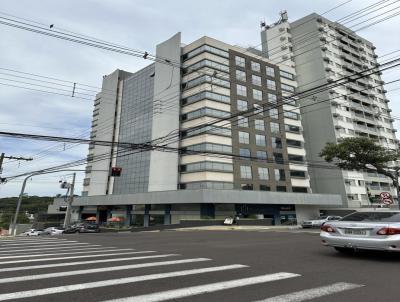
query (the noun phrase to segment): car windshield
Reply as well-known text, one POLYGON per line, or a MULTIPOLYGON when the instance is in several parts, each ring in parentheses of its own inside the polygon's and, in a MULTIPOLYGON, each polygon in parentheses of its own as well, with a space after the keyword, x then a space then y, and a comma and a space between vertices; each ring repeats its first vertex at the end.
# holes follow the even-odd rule
POLYGON ((367 222, 400 222, 400 212, 357 212, 348 215, 342 218, 341 221, 348 221, 367 222))

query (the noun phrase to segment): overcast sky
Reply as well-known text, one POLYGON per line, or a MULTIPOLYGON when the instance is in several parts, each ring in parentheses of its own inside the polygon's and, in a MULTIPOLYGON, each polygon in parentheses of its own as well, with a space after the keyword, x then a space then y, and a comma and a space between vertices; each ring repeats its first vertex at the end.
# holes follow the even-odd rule
MULTIPOLYGON (((153 53, 157 44, 180 31, 185 44, 205 35, 233 44, 244 46, 260 45, 259 24, 262 19, 268 24, 277 21, 280 10, 287 10, 290 22, 313 12, 321 13, 346 1, 308 0, 249 0, 245 1, 227 0, 178 1, 92 0, 43 0, 39 1, 25 0, 1 0, 0 12, 46 24, 54 24, 54 29, 61 28, 153 53)), ((150 63, 142 59, 85 46, 8 27, 0 24, 0 67, 100 87, 102 77, 118 68, 133 72, 150 63)), ((88 136, 91 120, 93 105, 91 101, 8 86, 28 86, 8 79, 23 81, 27 80, 8 76, 13 72, 0 69, 0 131, 7 131, 66 136, 88 136)), ((7 155, 33 157, 35 161, 27 162, 4 161, 3 176, 12 175, 56 165, 83 158, 87 155, 87 146, 0 138, 0 151, 7 155)), ((400 16, 398 16, 358 33, 374 43, 377 48, 376 52, 381 55, 400 49, 400 41, 398 31, 400 27, 400 16)), ((28 182, 26 192, 30 195, 53 195, 66 192, 59 188, 59 179, 71 179, 70 174, 60 173, 44 176, 37 176, 28 182)), ((324 16, 330 19, 336 20, 377 1, 354 0, 324 16)), ((389 91, 400 86, 396 84, 386 87, 394 116, 400 116, 399 91, 389 91)), ((21 186, 21 179, 0 186, 0 197, 17 196, 21 186)), ((383 79, 387 81, 400 77, 399 68, 384 73, 383 79)), ((77 194, 82 190, 83 173, 78 173, 77 194)), ((398 8, 395 4, 380 12, 398 8)), ((95 91, 86 91, 91 95, 95 91)), ((399 124, 395 122, 396 129, 399 124)))

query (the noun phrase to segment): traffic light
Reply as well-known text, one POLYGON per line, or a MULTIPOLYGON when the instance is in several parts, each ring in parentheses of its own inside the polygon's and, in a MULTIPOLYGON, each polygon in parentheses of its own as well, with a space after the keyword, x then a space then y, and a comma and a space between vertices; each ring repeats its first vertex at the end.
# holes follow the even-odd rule
POLYGON ((112 167, 111 170, 111 176, 116 177, 122 176, 121 175, 122 168, 118 167, 112 167))

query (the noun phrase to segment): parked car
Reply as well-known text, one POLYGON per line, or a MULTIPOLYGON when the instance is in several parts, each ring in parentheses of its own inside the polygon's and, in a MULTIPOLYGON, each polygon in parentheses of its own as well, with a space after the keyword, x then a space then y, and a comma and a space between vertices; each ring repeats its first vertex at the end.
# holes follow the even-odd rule
POLYGON ((320 228, 325 222, 330 221, 336 221, 342 218, 341 216, 321 216, 319 217, 314 219, 303 221, 301 225, 303 229, 304 228, 320 228))
POLYGON ((99 225, 96 223, 80 223, 72 225, 65 229, 64 233, 88 233, 99 232, 99 225))
POLYGON ((340 252, 347 252, 357 250, 374 250, 393 251, 400 252, 400 211, 388 211, 376 210, 374 211, 365 211, 355 212, 344 217, 339 221, 330 221, 325 223, 321 228, 320 236, 324 245, 333 247, 340 252))
POLYGON ((48 227, 50 228, 46 228, 44 231, 50 235, 59 235, 63 234, 65 229, 64 228, 56 227, 48 227))
POLYGON ((99 226, 97 223, 83 223, 80 227, 78 231, 80 233, 96 233, 100 231, 99 226))
POLYGON ((23 233, 24 235, 29 236, 39 236, 48 234, 43 230, 41 229, 31 229, 23 233))
POLYGON ((82 224, 83 223, 75 223, 77 224, 73 224, 67 227, 64 231, 64 233, 74 233, 78 232, 79 229, 82 224))

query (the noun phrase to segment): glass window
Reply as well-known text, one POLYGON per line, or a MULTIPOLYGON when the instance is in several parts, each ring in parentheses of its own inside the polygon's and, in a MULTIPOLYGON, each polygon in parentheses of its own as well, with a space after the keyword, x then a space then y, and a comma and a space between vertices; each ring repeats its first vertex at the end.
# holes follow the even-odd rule
POLYGON ((300 155, 296 155, 288 154, 288 160, 291 162, 304 162, 304 157, 300 155))
POLYGON ((270 187, 266 185, 260 185, 260 189, 258 190, 263 191, 270 191, 270 187))
POLYGON ((240 132, 238 133, 239 139, 239 143, 245 144, 249 144, 249 133, 245 132, 238 131, 240 132))
POLYGON ((255 136, 256 140, 256 145, 259 146, 266 146, 266 139, 264 135, 260 135, 256 134, 255 136))
POLYGON ((279 118, 279 114, 278 109, 274 108, 270 109, 269 110, 269 114, 271 118, 279 119, 277 118, 279 118))
POLYGON ((269 93, 267 94, 268 100, 271 104, 272 103, 277 104, 277 96, 275 94, 269 93))
POLYGON ((247 96, 247 90, 246 86, 241 85, 237 84, 236 86, 237 88, 237 95, 247 96))
POLYGON ((291 92, 295 92, 295 87, 290 85, 284 84, 282 82, 281 87, 281 89, 285 91, 291 92))
POLYGON ((266 69, 266 74, 269 76, 274 77, 275 75, 275 73, 274 68, 270 67, 267 66, 266 69))
POLYGON ((252 84, 254 85, 261 86, 261 77, 256 75, 252 75, 252 84))
POLYGON ((280 181, 284 181, 286 179, 285 175, 285 171, 282 169, 274 169, 275 179, 275 180, 280 181))
POLYGON ((248 102, 243 100, 238 100, 237 103, 237 110, 240 111, 246 111, 248 108, 248 102))
POLYGON ((285 186, 277 186, 276 191, 279 192, 286 192, 287 191, 285 186))
POLYGON ((292 192, 303 193, 308 193, 307 187, 292 187, 292 192))
POLYGON ((274 148, 281 149, 282 147, 282 142, 281 138, 273 137, 271 138, 272 142, 272 147, 274 148))
POLYGON ((245 72, 240 70, 236 70, 236 79, 240 81, 244 81, 245 83, 246 79, 246 74, 245 72))
POLYGON ((376 222, 396 222, 396 223, 400 222, 400 213, 398 212, 356 212, 351 214, 350 214, 342 218, 341 221, 357 221, 376 222))
POLYGON ((241 184, 241 189, 244 190, 253 190, 253 185, 251 184, 241 184))
POLYGON ((299 119, 299 117, 298 113, 287 111, 284 112, 284 117, 297 120, 299 119))
POLYGON ((265 129, 265 125, 264 120, 254 120, 255 125, 255 129, 257 130, 261 130, 264 131, 265 129))
POLYGON ((249 149, 241 148, 240 147, 239 152, 240 158, 243 159, 250 160, 250 151, 249 149))
POLYGON ((236 65, 241 67, 245 67, 245 58, 239 56, 235 56, 235 61, 236 65))
POLYGON ((268 168, 260 167, 259 166, 258 171, 259 179, 262 180, 268 180, 269 178, 269 173, 268 168))
POLYGON ((274 151, 273 156, 275 163, 279 164, 283 164, 284 162, 283 158, 283 154, 281 153, 275 153, 274 151))
POLYGON ((238 116, 238 127, 247 127, 249 126, 248 122, 248 118, 243 116, 238 116))
POLYGON ((276 90, 276 82, 273 80, 267 79, 267 88, 271 90, 276 90))
POLYGON ((240 166, 240 174, 242 179, 252 179, 252 177, 251 166, 240 166))
POLYGON ((262 113, 265 112, 266 115, 268 113, 264 111, 264 107, 264 106, 257 104, 253 104, 254 112, 254 114, 260 115, 264 114, 262 113))
POLYGON ((279 123, 274 122, 270 122, 270 127, 272 135, 273 134, 279 134, 280 132, 280 130, 279 123))
POLYGON ((256 100, 262 100, 262 91, 257 89, 253 89, 253 98, 256 100))
POLYGON ((265 151, 257 151, 256 154, 257 158, 262 160, 266 160, 267 158, 267 152, 265 151))
POLYGON ((295 140, 287 139, 287 141, 286 141, 288 146, 292 147, 296 147, 298 148, 302 146, 302 142, 300 141, 295 140))
POLYGON ((293 80, 294 79, 294 75, 291 73, 281 70, 280 69, 280 73, 281 77, 282 77, 293 80))
POLYGON ((306 178, 306 172, 304 171, 299 171, 292 170, 290 171, 290 175, 291 177, 302 178, 306 178))
POLYGON ((260 72, 261 70, 260 64, 256 62, 253 62, 252 60, 251 64, 251 68, 253 71, 260 72))
POLYGON ((287 125, 286 123, 285 127, 285 131, 290 132, 296 133, 300 133, 300 128, 299 126, 287 125))

